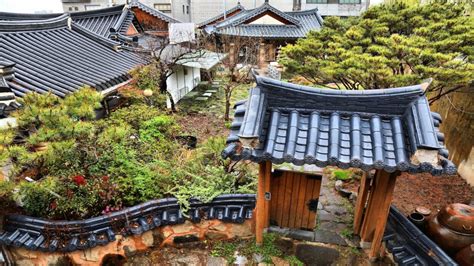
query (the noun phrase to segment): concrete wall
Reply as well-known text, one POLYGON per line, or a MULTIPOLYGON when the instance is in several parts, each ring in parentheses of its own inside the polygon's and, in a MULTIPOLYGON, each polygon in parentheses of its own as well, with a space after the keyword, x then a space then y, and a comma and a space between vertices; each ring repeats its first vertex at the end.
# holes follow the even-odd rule
POLYGON ((336 3, 322 4, 310 4, 303 0, 302 5, 302 9, 304 10, 318 8, 319 12, 321 16, 359 16, 362 12, 366 10, 369 4, 369 0, 361 0, 361 4, 340 4, 336 3))
POLYGON ((167 86, 168 90, 171 94, 175 103, 176 103, 185 96, 185 95, 196 87, 201 79, 200 70, 199 68, 185 67, 179 67, 167 80, 167 86))

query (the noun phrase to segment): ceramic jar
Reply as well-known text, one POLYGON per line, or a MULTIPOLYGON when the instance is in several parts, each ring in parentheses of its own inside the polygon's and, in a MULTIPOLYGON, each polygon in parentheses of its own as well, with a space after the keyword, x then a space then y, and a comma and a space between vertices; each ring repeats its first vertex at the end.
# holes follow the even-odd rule
POLYGON ((462 249, 474 243, 474 207, 464 204, 457 203, 448 205, 442 209, 428 221, 426 230, 428 235, 443 249, 450 254, 453 255, 462 249))

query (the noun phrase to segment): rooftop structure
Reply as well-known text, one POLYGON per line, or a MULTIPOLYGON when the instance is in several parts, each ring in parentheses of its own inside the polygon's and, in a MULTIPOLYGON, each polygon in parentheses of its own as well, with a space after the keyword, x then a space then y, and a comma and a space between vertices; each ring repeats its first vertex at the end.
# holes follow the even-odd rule
POLYGON ((9 88, 17 96, 22 96, 29 92, 35 92, 44 93, 50 91, 58 96, 63 97, 85 85, 93 87, 100 91, 108 91, 120 84, 126 82, 130 79, 128 72, 135 67, 143 63, 142 57, 138 54, 125 50, 121 50, 121 44, 98 35, 77 23, 69 19, 69 15, 65 14, 50 18, 39 18, 27 20, 11 20, 12 15, 0 14, 0 56, 7 66, 13 66, 8 75, 0 72, 0 77, 4 78, 9 88))
POLYGON ((286 163, 297 165, 336 166, 344 169, 352 167, 364 170, 354 211, 354 234, 360 236, 362 243, 370 243, 369 258, 375 258, 381 255, 381 247, 397 177, 403 172, 417 173, 422 172, 438 175, 456 173, 456 166, 448 159, 448 151, 443 147, 444 136, 439 131, 440 115, 431 112, 424 93, 430 82, 412 86, 384 89, 355 91, 312 88, 256 76, 256 88, 251 89, 248 100, 236 104, 236 110, 226 148, 222 152, 223 157, 235 160, 249 160, 259 163, 259 172, 256 217, 256 242, 262 244, 264 227, 269 227, 270 221, 276 222, 278 226, 290 227, 294 224, 306 223, 305 228, 313 228, 316 224, 316 217, 322 176, 315 173, 307 173, 292 169, 281 174, 271 165, 286 163), (287 223, 288 218, 296 213, 295 223, 287 223), (375 170, 375 174, 372 178, 368 172, 375 170), (285 207, 283 211, 272 211, 282 208, 283 202, 285 207), (281 201, 282 198, 292 200, 281 201))
POLYGON ((303 37, 310 31, 320 29, 323 23, 323 19, 318 13, 317 9, 303 11, 285 12, 279 10, 266 2, 258 8, 252 9, 246 9, 240 4, 230 9, 226 12, 202 22, 198 26, 209 33, 213 33, 217 35, 224 35, 250 37, 255 37, 267 39, 295 39, 303 37))
POLYGON ((383 169, 390 173, 395 171, 424 172, 435 174, 454 174, 457 168, 448 159, 448 152, 443 145, 444 136, 439 131, 440 115, 431 112, 423 90, 423 85, 377 90, 347 91, 306 87, 257 76, 257 86, 251 90, 249 100, 237 104, 235 117, 224 155, 237 160, 248 159, 257 162, 269 160, 275 163, 292 163, 296 165, 315 164, 320 167, 331 165, 343 168, 356 167, 368 171, 374 169, 383 169), (427 162, 419 158, 431 158, 427 162))

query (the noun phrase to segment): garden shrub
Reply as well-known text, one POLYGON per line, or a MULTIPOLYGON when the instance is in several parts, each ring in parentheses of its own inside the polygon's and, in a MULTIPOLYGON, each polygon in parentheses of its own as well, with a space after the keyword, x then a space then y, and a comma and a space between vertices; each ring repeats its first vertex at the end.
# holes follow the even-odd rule
POLYGON ((18 129, 1 130, 0 158, 4 161, 9 159, 13 164, 15 180, 21 181, 27 176, 36 181, 31 183, 23 182, 13 185, 19 189, 18 197, 23 203, 23 210, 30 215, 56 219, 80 219, 95 216, 158 198, 173 196, 177 197, 184 210, 189 206, 188 200, 192 197, 208 202, 222 193, 255 192, 256 182, 246 164, 236 164, 221 158, 220 154, 225 144, 225 138, 211 138, 194 150, 189 150, 177 141, 180 130, 173 116, 153 107, 139 103, 116 110, 109 117, 99 120, 95 120, 95 109, 100 106, 101 96, 87 87, 62 100, 50 94, 40 95, 27 95, 23 100, 23 108, 14 114, 20 120, 18 129))

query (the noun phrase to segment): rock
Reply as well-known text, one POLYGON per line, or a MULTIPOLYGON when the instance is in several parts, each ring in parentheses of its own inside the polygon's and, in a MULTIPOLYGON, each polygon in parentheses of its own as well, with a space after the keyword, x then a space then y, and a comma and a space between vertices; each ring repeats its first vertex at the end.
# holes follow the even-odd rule
POLYGON ((172 227, 173 232, 177 234, 181 234, 193 231, 195 228, 194 224, 187 220, 186 220, 184 224, 177 225, 173 226, 172 227))
POLYGON ((327 247, 312 245, 305 244, 301 244, 296 246, 296 257, 300 260, 306 265, 330 265, 336 261, 340 256, 339 252, 335 249, 327 247))
POLYGON ((223 232, 216 231, 210 230, 206 232, 205 235, 206 238, 212 240, 219 240, 226 239, 229 237, 223 232))
POLYGON ((231 227, 231 232, 234 237, 248 237, 253 235, 252 231, 250 227, 250 224, 246 222, 247 223, 239 224, 233 224, 229 227, 231 227))
MULTIPOLYGON (((82 252, 81 256, 81 260, 82 259, 87 261, 98 262, 100 258, 99 256, 99 253, 100 247, 96 247, 96 248, 87 249, 82 252)), ((125 246, 124 249, 124 251, 126 247, 128 247, 129 246, 125 246)))
POLYGON ((277 257, 271 257, 272 261, 275 266, 290 266, 290 264, 285 260, 281 258, 277 257))
POLYGON ((34 251, 32 251, 22 248, 12 248, 11 251, 14 257, 18 260, 27 258, 28 259, 36 259, 38 256, 38 252, 34 251))
POLYGON ((191 255, 178 256, 175 260, 176 265, 197 266, 202 265, 200 260, 199 256, 198 256, 194 254, 189 254, 191 255))
POLYGON ((123 246, 123 249, 126 257, 129 257, 134 255, 138 252, 137 251, 135 246, 128 245, 124 245, 126 246, 123 246))
POLYGON ((164 227, 160 230, 161 232, 161 237, 162 239, 166 239, 173 234, 174 234, 173 230, 170 226, 166 226, 164 227))
POLYGON ((346 207, 340 206, 328 205, 330 206, 326 206, 325 210, 336 215, 342 215, 347 213, 346 207))
POLYGON ((345 240, 338 234, 334 232, 330 231, 322 230, 316 230, 315 234, 315 238, 314 241, 329 244, 334 244, 343 246, 347 246, 347 244, 345 240))
POLYGON ((147 231, 141 235, 142 242, 148 247, 150 247, 154 246, 154 236, 152 231, 147 231))
POLYGON ((208 256, 207 261, 207 266, 218 266, 227 265, 227 261, 224 258, 220 257, 216 257, 208 256))
POLYGON ((219 221, 219 222, 210 226, 209 229, 212 230, 218 231, 222 232, 227 231, 227 227, 226 224, 223 223, 219 221))
POLYGON ((317 215, 317 219, 320 221, 332 221, 336 220, 336 217, 332 214, 325 210, 318 210, 317 215))
POLYGON ((341 180, 337 180, 335 183, 336 190, 337 189, 341 189, 343 185, 343 181, 341 180))
POLYGON ((135 257, 131 260, 126 262, 125 265, 126 266, 140 266, 153 265, 151 259, 148 258, 144 256, 139 256, 141 257, 135 257))
POLYGON ((292 254, 293 254, 293 250, 294 246, 293 241, 287 239, 279 238, 274 242, 274 243, 277 248, 284 254, 282 255, 288 256, 292 254))

